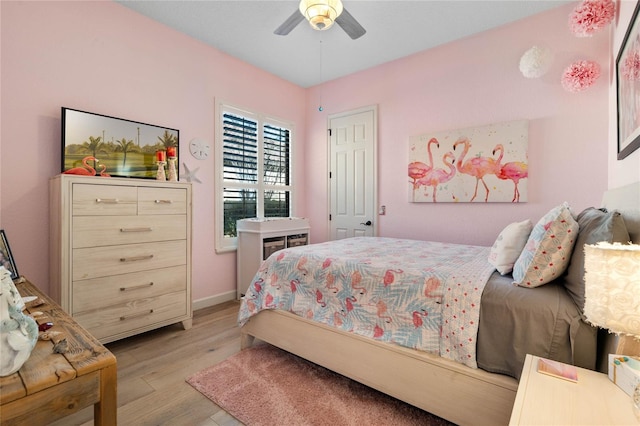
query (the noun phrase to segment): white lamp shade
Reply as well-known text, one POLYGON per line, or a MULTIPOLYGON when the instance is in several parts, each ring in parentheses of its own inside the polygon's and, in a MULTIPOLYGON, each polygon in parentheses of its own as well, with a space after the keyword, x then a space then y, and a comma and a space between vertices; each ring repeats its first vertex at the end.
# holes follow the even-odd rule
POLYGON ((640 337, 640 245, 599 243, 594 245, 585 245, 585 301, 584 314, 592 324, 609 329, 612 333, 640 337))
POLYGON ((343 6, 341 0, 301 0, 299 7, 300 12, 303 14, 313 28, 317 30, 325 30, 331 27, 336 19, 343 12, 343 6))

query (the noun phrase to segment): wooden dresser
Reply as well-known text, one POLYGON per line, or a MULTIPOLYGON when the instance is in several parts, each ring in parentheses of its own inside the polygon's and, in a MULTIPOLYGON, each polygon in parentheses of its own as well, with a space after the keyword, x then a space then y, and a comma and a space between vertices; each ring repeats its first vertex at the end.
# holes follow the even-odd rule
POLYGON ((160 182, 156 180, 58 175, 50 180, 50 260, 51 278, 50 291, 54 299, 84 327, 103 343, 109 342, 180 321, 186 330, 191 326, 192 313, 191 296, 191 213, 192 207, 191 184, 184 182, 160 182))

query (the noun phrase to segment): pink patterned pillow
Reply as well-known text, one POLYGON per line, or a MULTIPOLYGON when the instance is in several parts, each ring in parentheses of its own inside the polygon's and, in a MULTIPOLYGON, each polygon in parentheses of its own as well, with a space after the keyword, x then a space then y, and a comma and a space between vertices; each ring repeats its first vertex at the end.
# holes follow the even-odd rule
POLYGON ((541 218, 534 227, 523 250, 514 265, 513 270, 514 282, 523 287, 537 287, 547 283, 562 275, 568 266, 576 239, 578 235, 578 224, 571 214, 568 204, 566 202, 554 208, 541 218))

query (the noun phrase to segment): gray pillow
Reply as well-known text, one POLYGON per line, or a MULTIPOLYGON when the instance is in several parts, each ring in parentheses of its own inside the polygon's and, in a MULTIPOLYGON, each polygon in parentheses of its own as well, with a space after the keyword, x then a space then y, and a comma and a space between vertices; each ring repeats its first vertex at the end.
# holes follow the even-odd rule
POLYGON ((583 310, 585 298, 584 267, 584 245, 605 241, 610 243, 614 242, 627 243, 630 239, 624 220, 618 211, 613 211, 609 212, 605 209, 598 209, 591 207, 581 212, 577 218, 579 229, 578 237, 567 270, 565 280, 565 287, 572 298, 581 311, 583 310))

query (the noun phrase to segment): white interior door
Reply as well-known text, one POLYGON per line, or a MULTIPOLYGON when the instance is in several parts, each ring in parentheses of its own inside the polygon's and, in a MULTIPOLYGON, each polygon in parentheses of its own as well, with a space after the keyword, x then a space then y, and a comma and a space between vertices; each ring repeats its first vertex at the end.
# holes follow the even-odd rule
POLYGON ((377 108, 373 106, 353 111, 329 116, 330 141, 329 146, 330 168, 329 172, 330 188, 330 198, 329 239, 333 240, 356 236, 373 236, 377 234, 376 196, 377 192, 377 166, 376 157, 377 135, 377 108))

